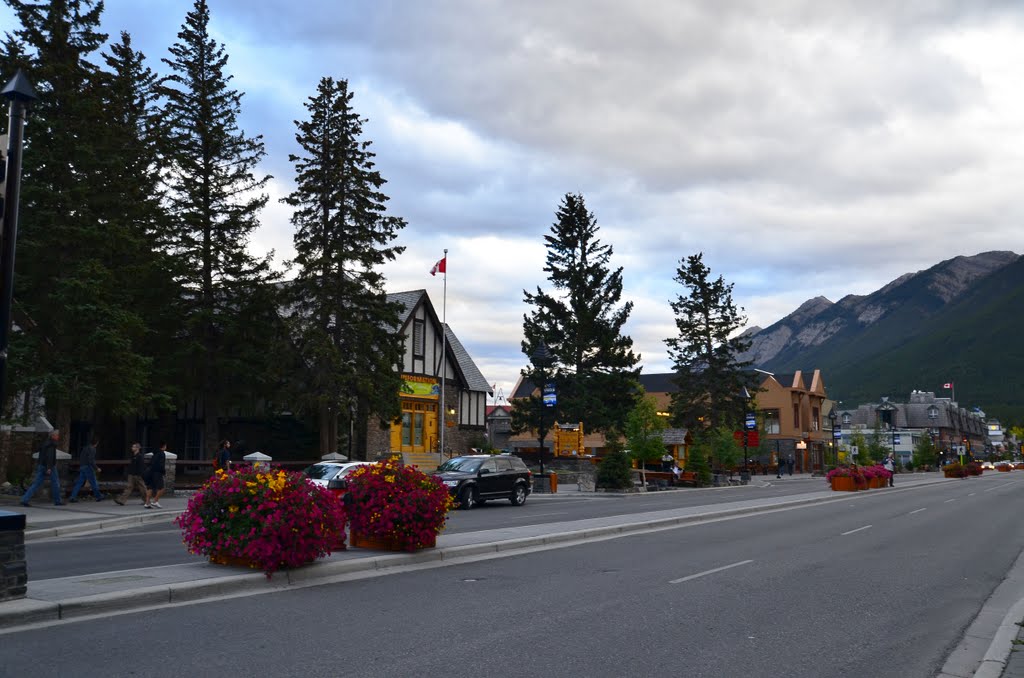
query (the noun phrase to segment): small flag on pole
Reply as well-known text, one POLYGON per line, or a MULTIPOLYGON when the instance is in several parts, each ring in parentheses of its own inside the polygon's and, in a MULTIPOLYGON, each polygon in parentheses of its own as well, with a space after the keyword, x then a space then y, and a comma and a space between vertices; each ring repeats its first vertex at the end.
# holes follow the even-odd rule
POLYGON ((441 259, 435 263, 430 272, 431 275, 434 276, 438 273, 446 273, 446 256, 441 259))
POLYGON ((953 383, 952 382, 948 382, 943 385, 944 390, 945 389, 952 389, 953 385, 953 383))

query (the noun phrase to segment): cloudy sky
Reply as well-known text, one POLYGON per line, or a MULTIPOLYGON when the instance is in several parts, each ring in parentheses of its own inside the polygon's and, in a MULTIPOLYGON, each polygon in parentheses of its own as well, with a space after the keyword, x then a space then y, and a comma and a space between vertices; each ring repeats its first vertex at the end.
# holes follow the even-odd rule
MULTIPOLYGON (((628 326, 647 373, 671 369, 663 341, 676 331, 668 301, 680 291, 672 279, 681 258, 700 251, 713 273, 735 284, 734 296, 752 325, 768 326, 811 297, 869 293, 905 272, 921 270, 947 258, 997 249, 1024 252, 1022 183, 1024 179, 1024 3, 998 0, 650 0, 640 3, 600 0, 434 0, 210 0, 213 35, 226 46, 234 87, 244 92, 242 128, 265 136, 272 201, 250 246, 287 260, 293 251, 288 209, 276 201, 292 189, 295 120, 322 76, 348 79, 391 198, 391 212, 409 221, 399 240, 408 250, 388 271, 390 291, 425 288, 442 311, 442 279, 427 272, 448 248, 447 318, 488 379, 508 395, 524 361, 520 348, 524 290, 546 285, 543 241, 565 192, 581 192, 598 221, 602 241, 614 247, 613 265, 624 267, 625 297, 636 304, 628 326)), ((126 29, 159 71, 192 0, 107 0, 103 28, 113 36, 126 29)), ((0 6, 0 30, 13 26, 12 12, 0 6)))

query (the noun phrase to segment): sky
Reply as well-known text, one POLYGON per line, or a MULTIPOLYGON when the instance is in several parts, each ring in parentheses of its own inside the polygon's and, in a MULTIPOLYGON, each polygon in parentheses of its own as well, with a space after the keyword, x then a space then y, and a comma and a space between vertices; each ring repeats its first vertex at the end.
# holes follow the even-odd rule
MULTIPOLYGON (((673 280, 681 260, 700 251, 713 276, 723 276, 751 326, 768 327, 811 298, 871 293, 893 279, 952 257, 994 250, 1024 251, 1020 184, 1024 178, 1024 3, 1007 0, 650 0, 640 3, 600 0, 437 0, 429 2, 390 0, 209 0, 212 34, 226 49, 233 87, 243 92, 241 129, 265 137, 270 202, 248 246, 283 263, 293 255, 289 208, 278 201, 293 189, 294 121, 308 117, 303 106, 324 76, 347 80, 386 187, 390 213, 408 221, 397 242, 406 251, 385 269, 390 292, 424 288, 498 393, 509 395, 526 360, 521 351, 524 289, 552 291, 544 273, 545 241, 565 193, 581 193, 597 220, 600 241, 613 247, 612 266, 623 268, 623 300, 635 303, 626 329, 647 373, 672 370, 663 340, 677 334, 669 302, 684 290, 673 280), (447 280, 428 273, 447 248, 447 280)), ((192 0, 106 0, 102 27, 114 40, 123 29, 160 73, 192 0)), ((13 13, 0 5, 0 31, 14 28, 13 13)))

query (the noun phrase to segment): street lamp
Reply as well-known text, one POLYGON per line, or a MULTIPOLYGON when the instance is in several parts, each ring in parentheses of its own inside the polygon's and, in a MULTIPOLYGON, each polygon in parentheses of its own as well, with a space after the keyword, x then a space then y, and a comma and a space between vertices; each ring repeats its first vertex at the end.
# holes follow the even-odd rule
POLYGON ((2 242, 0 246, 0 333, 0 410, 7 399, 5 388, 13 296, 15 249, 17 235, 23 130, 29 104, 37 98, 34 88, 19 69, 14 76, 0 91, 0 95, 10 101, 7 163, 0 173, 0 185, 3 189, 0 199, 0 221, 2 242))
POLYGON ((531 354, 531 361, 535 367, 540 382, 539 386, 541 394, 539 402, 538 432, 539 438, 539 453, 540 475, 544 476, 544 442, 547 432, 544 413, 546 407, 553 407, 555 396, 552 387, 549 404, 547 377, 547 368, 551 365, 552 356, 546 344, 542 339, 531 354))

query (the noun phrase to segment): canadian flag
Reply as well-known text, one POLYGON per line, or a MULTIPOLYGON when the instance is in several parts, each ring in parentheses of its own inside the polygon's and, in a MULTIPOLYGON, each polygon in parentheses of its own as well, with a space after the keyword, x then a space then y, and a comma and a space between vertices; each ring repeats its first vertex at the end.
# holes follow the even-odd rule
POLYGON ((943 386, 944 389, 952 389, 953 385, 952 381, 947 383, 946 382, 943 386))
POLYGON ((435 276, 438 272, 442 273, 446 273, 446 256, 441 259, 435 263, 430 272, 431 276, 435 276))

